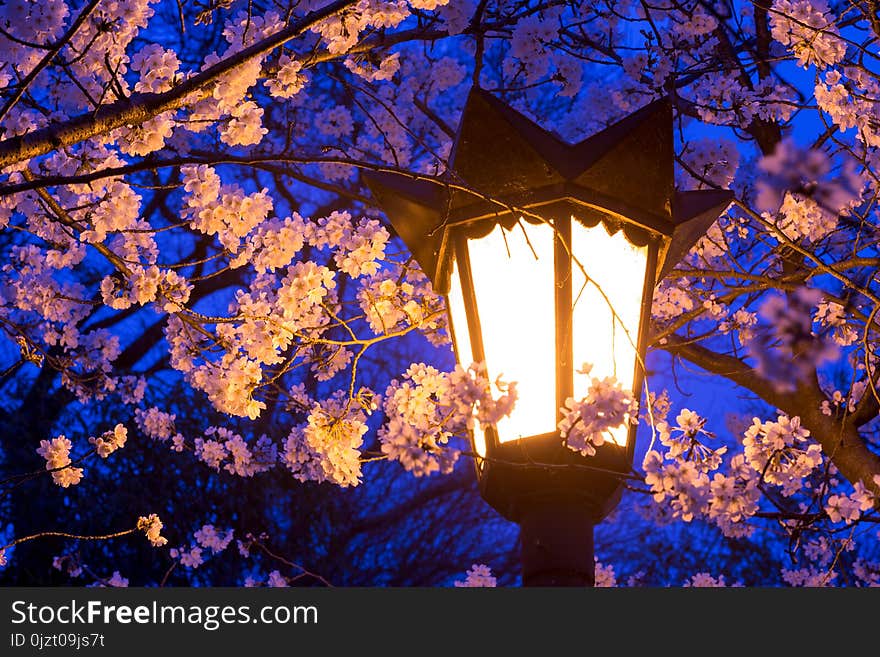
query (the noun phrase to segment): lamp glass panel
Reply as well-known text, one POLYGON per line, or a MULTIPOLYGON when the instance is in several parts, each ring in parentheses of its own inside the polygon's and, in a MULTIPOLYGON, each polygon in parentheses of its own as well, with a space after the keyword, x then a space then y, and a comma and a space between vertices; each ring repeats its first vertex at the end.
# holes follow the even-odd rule
MULTIPOLYGON (((637 351, 648 254, 648 246, 635 246, 627 240, 622 230, 610 236, 602 223, 590 228, 572 219, 572 279, 573 331, 574 395, 578 400, 586 395, 592 378, 615 377, 625 391, 633 391, 637 351), (584 363, 593 364, 589 376, 576 373, 584 363)), ((611 439, 618 445, 626 445, 629 427, 625 424, 611 430, 611 439)))
MULTIPOLYGON (((453 261, 453 266, 451 274, 450 289, 446 299, 447 307, 449 311, 452 333, 455 343, 458 362, 465 368, 476 360, 471 343, 467 320, 466 309, 457 262, 453 261)), ((481 456, 486 456, 486 442, 485 435, 478 422, 474 422, 473 439, 475 452, 481 456)))
POLYGON ((475 299, 482 333, 482 340, 487 370, 491 381, 500 376, 506 382, 516 382, 518 397, 511 415, 502 419, 497 426, 499 442, 503 442, 556 431, 556 346, 554 284, 554 230, 549 224, 531 224, 521 220, 512 230, 505 230, 499 224, 485 237, 467 240, 475 299))

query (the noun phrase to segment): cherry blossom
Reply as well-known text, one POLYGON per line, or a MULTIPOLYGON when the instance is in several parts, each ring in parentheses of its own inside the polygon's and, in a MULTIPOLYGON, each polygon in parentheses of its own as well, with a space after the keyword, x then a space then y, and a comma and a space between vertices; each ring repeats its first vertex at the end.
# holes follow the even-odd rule
POLYGON ((111 587, 120 588, 129 587, 129 579, 122 576, 118 570, 113 572, 110 578, 108 578, 106 582, 106 586, 111 587))
POLYGON ((455 581, 454 586, 459 587, 496 587, 496 579, 493 575, 489 566, 482 564, 473 564, 467 572, 464 580, 459 580, 455 581))
POLYGON ((804 67, 814 65, 820 68, 839 62, 845 56, 846 46, 840 36, 827 3, 823 0, 773 0, 770 16, 771 29, 774 39, 789 47, 798 59, 798 63, 804 67))
POLYGON ((151 545, 155 547, 161 547, 167 543, 167 539, 159 534, 164 526, 162 522, 156 514, 151 514, 147 516, 142 516, 138 518, 137 529, 144 532, 151 545))
POLYGON ((832 522, 838 522, 842 520, 848 525, 859 519, 861 514, 874 508, 876 496, 871 490, 866 488, 862 482, 858 481, 854 486, 854 491, 849 496, 833 494, 828 497, 825 506, 825 510, 832 522))
POLYGON ((450 473, 461 451, 447 445, 453 436, 464 436, 478 424, 482 426, 492 426, 511 412, 516 398, 516 384, 499 381, 490 384, 484 365, 475 363, 466 370, 459 366, 451 373, 441 372, 433 367, 415 363, 404 374, 401 380, 394 380, 385 392, 384 410, 389 421, 379 429, 382 453, 397 460, 409 471, 418 477, 438 472, 450 473))
POLYGON ((127 438, 127 428, 121 424, 117 424, 113 430, 107 431, 98 437, 90 437, 89 442, 93 444, 99 457, 106 458, 111 454, 125 445, 127 438))
POLYGON ((50 440, 40 440, 40 447, 36 450, 39 455, 45 458, 46 462, 45 469, 51 471, 53 482, 64 488, 77 484, 81 481, 83 474, 83 468, 71 467, 70 451, 72 447, 71 441, 64 436, 64 434, 50 440))
POLYGON ((172 548, 168 551, 172 558, 178 560, 182 566, 195 569, 202 565, 206 559, 206 552, 215 555, 224 551, 233 539, 233 530, 219 530, 211 524, 205 524, 193 534, 194 542, 185 547, 172 548))
MULTIPOLYGON (((563 416, 558 426, 561 437, 569 448, 586 456, 593 456, 596 452, 596 448, 602 446, 610 435, 610 430, 628 424, 636 424, 638 420, 638 404, 631 394, 624 390, 613 376, 600 379, 593 377, 585 397, 580 400, 568 397, 562 410, 563 416)), ((578 372, 588 375, 593 366, 585 363, 578 372)))
POLYGON ((802 426, 799 417, 788 417, 781 414, 776 421, 763 422, 755 417, 752 424, 746 432, 743 442, 745 456, 750 466, 761 475, 761 480, 779 486, 783 495, 790 496, 801 489, 804 484, 803 479, 823 463, 822 447, 809 439, 810 431, 802 426))
POLYGON ((812 328, 813 318, 812 308, 823 298, 820 290, 802 287, 787 296, 775 295, 766 299, 761 306, 760 314, 769 324, 770 329, 756 330, 747 345, 749 352, 756 358, 758 371, 767 377, 778 390, 791 390, 808 375, 810 369, 836 359, 840 353, 837 344, 823 335, 816 335, 812 328))
POLYGON ((311 409, 306 423, 292 428, 285 442, 282 459, 295 478, 300 481, 332 482, 344 487, 358 485, 361 480, 360 448, 363 443, 363 436, 367 432, 366 415, 362 408, 348 403, 339 396, 316 403, 311 409))
POLYGON ((139 429, 146 435, 154 440, 165 441, 171 438, 174 433, 174 423, 176 415, 163 412, 154 406, 145 410, 141 409, 135 409, 135 419, 139 429))
POLYGON ((302 62, 292 58, 288 55, 282 55, 278 61, 278 70, 274 78, 266 81, 266 86, 269 90, 272 96, 279 98, 291 98, 301 91, 304 87, 307 81, 306 77, 300 72, 302 68, 302 62))
POLYGON ((683 587, 704 588, 722 588, 728 586, 723 575, 716 577, 713 576, 708 573, 697 573, 684 583, 683 587))
POLYGON ((812 588, 830 586, 833 581, 837 578, 838 573, 832 571, 820 570, 812 568, 803 568, 799 569, 784 569, 782 572, 782 577, 785 582, 791 586, 812 588))
POLYGON ((614 568, 613 565, 604 565, 598 562, 597 559, 595 566, 595 579, 594 586, 598 588, 609 588, 618 586, 614 568))

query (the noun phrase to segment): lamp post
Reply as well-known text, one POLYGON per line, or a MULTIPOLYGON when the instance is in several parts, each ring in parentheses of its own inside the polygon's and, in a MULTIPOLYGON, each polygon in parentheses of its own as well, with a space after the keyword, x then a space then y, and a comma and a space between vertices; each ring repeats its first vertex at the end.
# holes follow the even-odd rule
POLYGON ((578 144, 567 144, 483 90, 474 89, 466 102, 444 183, 393 173, 369 173, 366 178, 375 199, 439 293, 446 296, 457 359, 464 365, 484 361, 489 376, 517 382, 518 399, 512 414, 494 426, 475 427, 472 437, 481 496, 504 517, 520 524, 524 586, 590 586, 594 584, 593 527, 616 505, 633 461, 635 425, 616 427, 591 457, 567 448, 557 427, 567 398, 584 398, 590 380, 576 371, 583 362, 592 364, 591 377, 613 376, 638 399, 643 379, 648 323, 653 287, 707 230, 732 199, 729 191, 717 190, 681 192, 674 189, 672 104, 666 99, 654 102, 578 144))

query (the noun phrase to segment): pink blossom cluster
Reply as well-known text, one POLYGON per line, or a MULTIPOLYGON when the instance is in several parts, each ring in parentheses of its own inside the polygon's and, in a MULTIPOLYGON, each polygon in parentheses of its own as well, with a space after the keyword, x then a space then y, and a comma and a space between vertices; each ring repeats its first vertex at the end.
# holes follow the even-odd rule
POLYGON ((364 436, 368 429, 366 422, 367 413, 364 408, 341 395, 313 403, 306 422, 292 428, 284 444, 282 459, 295 478, 300 481, 331 482, 344 487, 359 485, 361 478, 361 450, 364 436))
POLYGON ((789 48, 797 58, 798 63, 805 68, 814 65, 819 69, 838 63, 846 54, 846 45, 841 37, 828 4, 825 0, 774 0, 769 13, 772 37, 789 48))
POLYGON ((661 444, 668 449, 663 454, 650 448, 643 460, 644 477, 656 502, 669 506, 673 516, 689 522, 697 518, 706 518, 715 524, 728 536, 747 536, 753 529, 743 522, 755 514, 761 494, 758 485, 758 474, 742 454, 735 454, 729 461, 726 473, 720 471, 727 450, 726 446, 712 447, 706 443, 715 440, 714 435, 705 430, 705 419, 688 409, 683 409, 678 415, 674 426, 662 419, 656 427, 661 444))
POLYGON ((780 487, 783 496, 790 496, 799 491, 804 485, 804 479, 823 463, 821 446, 809 439, 810 431, 801 425, 800 418, 781 415, 774 421, 762 421, 758 418, 754 418, 743 439, 744 453, 748 464, 760 475, 761 481, 780 487))
POLYGON ((157 514, 150 514, 147 516, 139 516, 137 524, 137 531, 143 531, 150 544, 156 547, 161 547, 167 543, 167 539, 161 536, 161 532, 164 526, 157 514))
POLYGON ((484 564, 473 564, 467 572, 464 580, 458 580, 454 582, 454 587, 496 587, 497 581, 493 575, 490 567, 484 564))
POLYGON ((256 474, 271 469, 277 462, 277 447, 272 439, 262 434, 257 440, 250 444, 240 435, 227 428, 212 426, 205 430, 205 437, 199 437, 194 440, 194 451, 196 456, 214 470, 223 470, 231 474, 244 477, 251 477, 256 474))
POLYGON ((448 444, 453 436, 464 437, 477 423, 481 426, 492 426, 512 411, 516 398, 516 384, 497 381, 490 383, 484 366, 474 363, 467 370, 458 365, 453 372, 442 372, 431 366, 420 364, 411 365, 400 380, 392 381, 384 395, 384 411, 389 421, 378 430, 383 454, 401 463, 405 469, 417 476, 429 475, 436 472, 450 473, 461 452, 448 444))
MULTIPOLYGON (((600 379, 593 377, 585 396, 579 400, 572 397, 567 398, 562 409, 562 418, 557 426, 567 447, 586 456, 596 455, 596 448, 602 446, 610 436, 610 430, 638 422, 638 402, 633 397, 632 393, 623 389, 615 377, 607 377, 600 379)), ((585 363, 579 372, 588 375, 592 366, 585 363)))
POLYGON ((186 567, 195 569, 204 563, 206 558, 206 551, 214 555, 218 554, 226 549, 233 539, 234 533, 233 529, 219 530, 213 525, 205 524, 193 534, 193 542, 185 547, 171 548, 169 552, 172 559, 178 560, 180 564, 186 567))
POLYGON ((105 432, 97 437, 90 437, 89 442, 94 445, 96 452, 100 458, 106 458, 111 454, 124 446, 127 440, 127 430, 125 426, 121 424, 117 424, 113 429, 105 432))
POLYGON ((72 447, 71 441, 62 434, 51 440, 41 440, 37 453, 46 460, 45 468, 52 473, 53 482, 64 488, 78 484, 83 476, 83 468, 71 467, 70 451, 72 447))

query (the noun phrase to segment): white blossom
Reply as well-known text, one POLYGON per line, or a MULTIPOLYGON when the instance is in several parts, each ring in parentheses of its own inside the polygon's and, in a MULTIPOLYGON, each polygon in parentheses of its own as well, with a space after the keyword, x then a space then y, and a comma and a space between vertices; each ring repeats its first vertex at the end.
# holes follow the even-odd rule
POLYGON ((137 524, 137 529, 144 532, 150 543, 155 547, 161 547, 167 543, 167 539, 160 535, 164 525, 157 514, 151 514, 147 516, 139 516, 137 524))
MULTIPOLYGON (((558 425, 561 436, 569 448, 586 456, 593 456, 596 452, 596 448, 602 446, 611 435, 610 431, 619 427, 638 423, 638 404, 630 392, 624 391, 614 376, 601 379, 593 377, 585 397, 579 400, 568 398, 562 411, 563 416, 558 425)), ((585 375, 589 373, 591 366, 585 364, 581 370, 585 375)))
POLYGON ((50 471, 54 483, 64 488, 78 484, 83 476, 82 468, 71 467, 70 451, 72 447, 71 441, 62 434, 51 440, 40 440, 40 447, 36 450, 39 455, 45 458, 46 462, 45 469, 50 471))
POLYGON ((464 580, 457 580, 453 583, 455 587, 496 587, 497 581, 493 575, 489 566, 482 564, 473 564, 467 572, 464 580))

